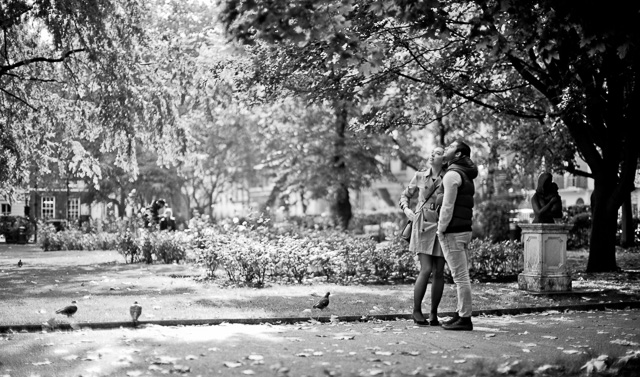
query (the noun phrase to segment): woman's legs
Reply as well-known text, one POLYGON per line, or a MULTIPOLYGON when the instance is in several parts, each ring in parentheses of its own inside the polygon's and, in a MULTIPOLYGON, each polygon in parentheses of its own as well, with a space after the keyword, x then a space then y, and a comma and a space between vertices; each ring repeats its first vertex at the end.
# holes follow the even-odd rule
MULTIPOLYGON (((420 263, 420 270, 414 286, 414 301, 413 316, 416 321, 424 321, 425 319, 421 309, 422 301, 424 297, 432 270, 432 258, 430 255, 419 253, 418 256, 420 263)), ((438 259, 444 259, 443 257, 438 259)))
POLYGON ((428 256, 429 259, 431 259, 431 264, 435 266, 435 270, 433 274, 433 280, 431 290, 431 310, 429 318, 429 322, 437 321, 437 317, 438 307, 441 300, 443 294, 444 284, 444 271, 445 261, 444 257, 440 257, 428 256))

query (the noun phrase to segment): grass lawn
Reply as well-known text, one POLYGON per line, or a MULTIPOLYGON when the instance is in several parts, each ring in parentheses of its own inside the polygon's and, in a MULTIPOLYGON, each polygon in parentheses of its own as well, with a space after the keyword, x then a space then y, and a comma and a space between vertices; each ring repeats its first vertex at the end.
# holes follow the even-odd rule
MULTIPOLYGON (((44 252, 33 245, 14 245, 0 244, 0 321, 0 325, 39 324, 55 316, 55 310, 67 305, 73 300, 77 300, 79 309, 73 319, 77 322, 129 321, 129 306, 136 300, 144 307, 140 320, 288 317, 310 317, 308 310, 327 291, 331 292, 331 305, 321 313, 327 315, 406 314, 411 312, 413 291, 412 284, 343 286, 323 283, 304 285, 271 285, 261 289, 220 287, 216 282, 202 283, 193 278, 203 273, 198 267, 191 265, 138 264, 132 265, 125 264, 123 258, 116 251, 68 251, 44 252), (24 264, 20 269, 16 264, 20 258, 24 264)), ((563 305, 572 304, 632 300, 640 300, 640 253, 618 252, 618 265, 628 272, 612 274, 583 274, 587 259, 586 251, 571 251, 569 255, 574 290, 612 290, 599 295, 543 296, 531 295, 519 290, 516 283, 473 283, 474 310, 563 305)), ((454 284, 447 284, 439 312, 455 311, 456 297, 454 284)), ((429 313, 430 295, 427 291, 423 312, 429 313)), ((313 310, 312 316, 320 315, 320 310, 313 310)))

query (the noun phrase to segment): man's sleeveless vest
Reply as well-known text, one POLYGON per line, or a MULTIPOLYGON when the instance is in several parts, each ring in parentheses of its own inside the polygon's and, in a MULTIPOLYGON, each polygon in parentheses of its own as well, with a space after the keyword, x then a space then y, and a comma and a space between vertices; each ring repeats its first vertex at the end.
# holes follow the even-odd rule
MULTIPOLYGON (((474 201, 475 187, 473 181, 468 175, 468 168, 458 164, 453 164, 447 168, 447 172, 454 171, 460 175, 462 179, 462 182, 458 189, 451 220, 444 233, 455 233, 468 232, 472 231, 472 222, 474 201)), ((443 199, 444 192, 442 188, 438 194, 437 204, 441 206, 443 199)))

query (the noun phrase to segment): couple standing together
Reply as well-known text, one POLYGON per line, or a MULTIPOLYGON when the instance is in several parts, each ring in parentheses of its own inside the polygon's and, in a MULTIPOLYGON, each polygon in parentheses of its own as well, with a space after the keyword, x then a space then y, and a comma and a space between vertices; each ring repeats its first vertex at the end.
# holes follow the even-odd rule
POLYGON ((468 245, 471 239, 472 212, 474 201, 475 186, 472 180, 478 176, 478 169, 470 158, 471 148, 460 139, 450 144, 446 149, 436 147, 429 158, 430 168, 416 172, 406 189, 402 193, 399 204, 408 218, 413 221, 409 250, 417 253, 420 263, 420 271, 415 284, 413 318, 415 323, 420 326, 440 326, 437 314, 444 287, 444 269, 445 261, 449 266, 457 291, 457 308, 454 317, 442 323, 442 327, 447 330, 472 330, 472 304, 469 265, 468 245), (431 291, 431 310, 428 319, 423 315, 421 306, 430 277, 433 276, 431 291), (409 208, 409 200, 418 192, 418 201, 415 212, 409 208))

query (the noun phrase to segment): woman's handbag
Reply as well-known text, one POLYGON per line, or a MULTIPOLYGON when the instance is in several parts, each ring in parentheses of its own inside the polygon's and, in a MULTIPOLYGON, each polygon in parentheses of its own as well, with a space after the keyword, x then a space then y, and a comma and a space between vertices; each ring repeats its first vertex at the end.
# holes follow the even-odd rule
POLYGON ((402 231, 401 236, 405 241, 410 242, 412 230, 412 226, 413 222, 412 220, 408 220, 403 230, 402 231))

